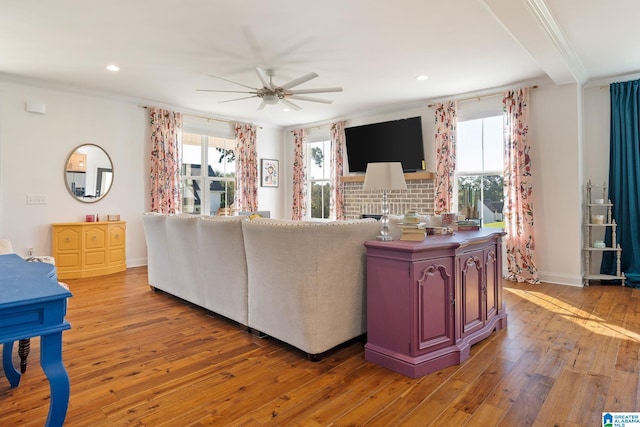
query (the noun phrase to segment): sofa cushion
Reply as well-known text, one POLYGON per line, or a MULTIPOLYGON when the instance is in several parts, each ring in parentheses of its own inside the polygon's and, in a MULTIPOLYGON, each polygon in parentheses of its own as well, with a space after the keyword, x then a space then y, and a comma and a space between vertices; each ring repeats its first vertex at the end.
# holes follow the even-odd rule
POLYGON ((365 299, 365 282, 366 260, 364 242, 375 238, 379 229, 378 223, 373 219, 335 222, 310 222, 272 219, 256 219, 242 224, 248 265, 249 326, 288 343, 310 354, 319 354, 366 331, 365 299))
POLYGON ((203 288, 203 299, 199 305, 247 326, 247 268, 241 222, 247 220, 247 216, 211 216, 209 217, 201 217, 198 223, 198 252, 201 259, 200 266, 201 281, 203 288))

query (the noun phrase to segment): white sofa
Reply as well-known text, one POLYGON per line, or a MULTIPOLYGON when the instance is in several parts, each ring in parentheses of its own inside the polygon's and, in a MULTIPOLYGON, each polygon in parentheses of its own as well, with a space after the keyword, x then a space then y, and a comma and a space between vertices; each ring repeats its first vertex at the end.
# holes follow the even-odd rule
POLYGON ((151 286, 203 307, 248 327, 292 345, 314 357, 340 344, 366 332, 365 261, 364 242, 375 238, 380 228, 376 220, 363 220, 332 222, 305 222, 258 218, 250 221, 246 216, 225 216, 197 217, 185 215, 144 214, 143 221, 148 250, 148 279, 151 286))

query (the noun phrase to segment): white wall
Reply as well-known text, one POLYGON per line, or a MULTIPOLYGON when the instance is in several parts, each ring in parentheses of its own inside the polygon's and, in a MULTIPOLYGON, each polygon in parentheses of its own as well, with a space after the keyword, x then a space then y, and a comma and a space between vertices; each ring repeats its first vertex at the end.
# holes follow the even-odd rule
POLYGON ((0 83, 0 134, 1 186, 0 236, 11 239, 15 251, 24 256, 27 247, 33 247, 35 255, 51 253, 50 223, 82 221, 86 214, 120 214, 122 219, 127 221, 127 262, 130 266, 146 263, 146 248, 141 226, 140 214, 144 209, 143 177, 148 173, 142 166, 146 124, 146 111, 139 106, 95 97, 11 83, 0 83), (82 203, 71 196, 65 186, 64 173, 67 157, 77 146, 88 143, 99 145, 108 153, 113 162, 114 176, 111 190, 103 199, 94 203, 82 203), (26 194, 45 194, 48 201, 47 205, 26 205, 26 194), (46 104, 46 115, 27 112, 24 106, 26 101, 46 104))
POLYGON ((534 224, 536 232, 535 258, 539 273, 539 277, 542 281, 580 286, 581 282, 582 250, 582 185, 580 178, 580 166, 579 131, 577 90, 575 85, 541 87, 531 92, 531 111, 529 127, 534 183, 534 224))
MULTIPOLYGON (((584 118, 585 122, 584 153, 584 185, 588 180, 597 185, 608 184, 610 149, 610 95, 607 84, 605 87, 599 85, 585 89, 584 93, 585 105, 584 118)), ((602 253, 595 251, 592 255, 592 272, 597 272, 602 258, 602 253)), ((595 239, 604 240, 604 226, 600 231, 596 228, 592 229, 595 239)))
MULTIPOLYGON (((148 175, 150 145, 147 121, 148 112, 136 103, 12 82, 0 82, 0 238, 10 238, 16 252, 24 256, 27 247, 32 247, 36 255, 51 255, 51 223, 83 221, 86 214, 120 214, 122 220, 127 221, 127 263, 128 267, 146 264, 146 245, 140 216, 150 207, 148 175), (105 197, 94 203, 82 203, 73 198, 66 189, 64 172, 67 158, 77 145, 88 143, 99 145, 109 154, 113 163, 114 177, 111 190, 105 197), (46 114, 31 113, 25 110, 26 101, 46 104, 46 114), (26 205, 27 194, 47 195, 47 205, 26 205)), ((264 127, 258 130, 258 156, 279 159, 283 153, 279 129, 264 127)), ((279 189, 259 188, 259 208, 271 210, 275 216, 283 215, 282 185, 279 189)))

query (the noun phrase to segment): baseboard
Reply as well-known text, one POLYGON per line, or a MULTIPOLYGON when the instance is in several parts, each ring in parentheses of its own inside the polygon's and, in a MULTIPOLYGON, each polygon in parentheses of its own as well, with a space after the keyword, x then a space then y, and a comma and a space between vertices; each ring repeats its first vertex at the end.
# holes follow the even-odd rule
POLYGON ((583 281, 582 276, 568 275, 559 274, 555 273, 542 272, 538 271, 538 278, 541 282, 555 284, 572 286, 579 287, 583 287, 583 281))
POLYGON ((149 263, 147 263, 147 258, 137 258, 135 259, 128 259, 126 260, 126 264, 127 268, 131 268, 136 267, 145 266, 149 263))

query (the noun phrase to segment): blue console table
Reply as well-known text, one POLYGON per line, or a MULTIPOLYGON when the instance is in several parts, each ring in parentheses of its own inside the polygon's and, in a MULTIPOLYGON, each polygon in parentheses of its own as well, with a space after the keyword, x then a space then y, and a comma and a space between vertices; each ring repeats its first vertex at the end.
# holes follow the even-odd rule
POLYGON ((0 344, 3 344, 2 364, 6 377, 12 387, 18 387, 21 377, 20 372, 13 366, 12 353, 14 341, 40 336, 40 360, 42 368, 50 383, 50 405, 45 426, 62 426, 66 416, 70 389, 69 378, 62 362, 62 332, 70 328, 70 324, 65 319, 67 298, 73 296, 70 292, 58 284, 55 266, 45 263, 30 263, 13 254, 0 255, 0 344))

